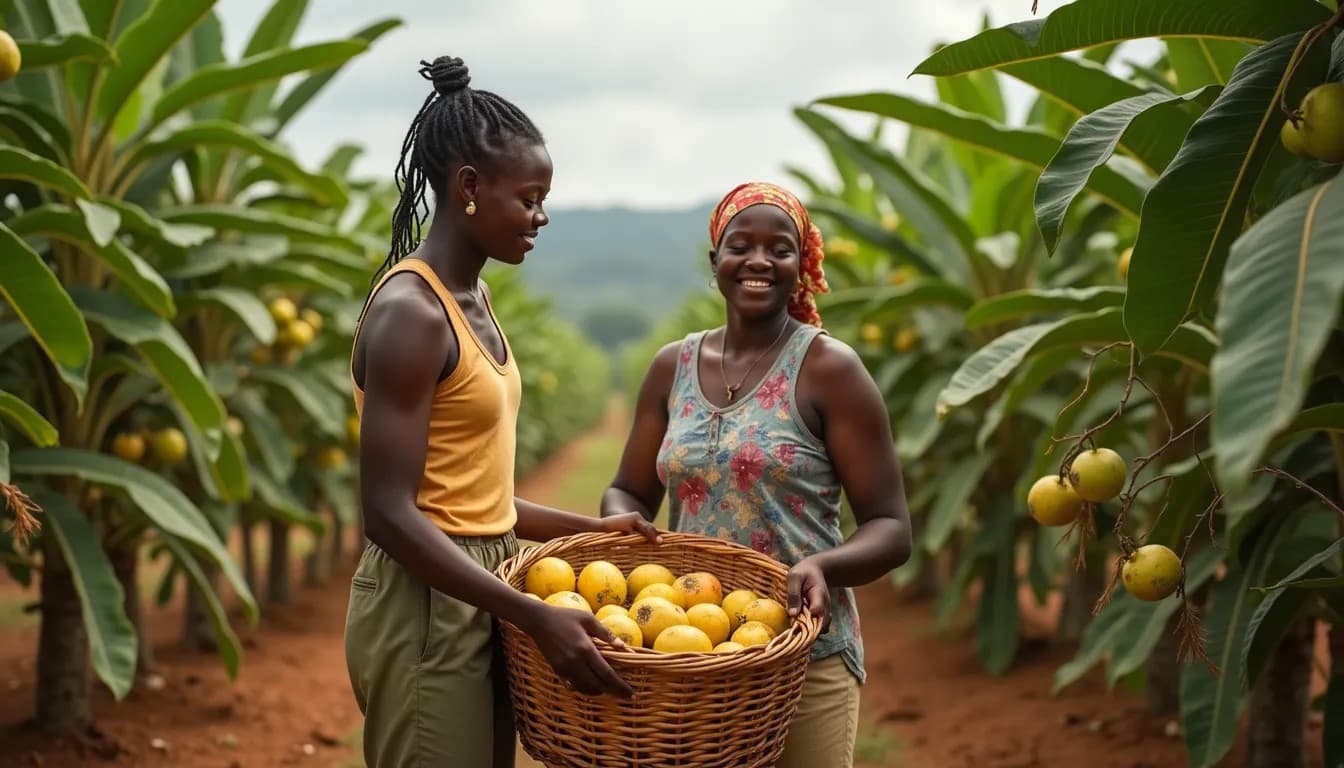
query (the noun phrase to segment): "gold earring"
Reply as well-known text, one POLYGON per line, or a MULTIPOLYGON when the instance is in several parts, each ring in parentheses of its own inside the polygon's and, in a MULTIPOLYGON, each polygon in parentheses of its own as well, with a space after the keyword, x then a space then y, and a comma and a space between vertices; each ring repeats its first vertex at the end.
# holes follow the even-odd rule
POLYGON ((465 209, 465 213, 469 216, 473 215, 476 211, 476 205, 474 201, 470 201, 467 205, 465 209))

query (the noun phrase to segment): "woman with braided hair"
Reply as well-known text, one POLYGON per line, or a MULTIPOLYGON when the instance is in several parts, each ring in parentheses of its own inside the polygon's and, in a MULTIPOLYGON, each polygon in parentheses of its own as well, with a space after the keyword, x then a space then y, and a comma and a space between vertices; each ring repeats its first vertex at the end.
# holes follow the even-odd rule
POLYGON ((514 496, 515 425, 521 393, 519 373, 508 339, 496 321, 481 271, 488 260, 519 265, 548 219, 542 205, 551 185, 552 164, 539 131, 517 107, 493 93, 473 89, 462 59, 441 57, 419 70, 434 85, 406 136, 396 176, 401 198, 395 210, 391 252, 376 278, 357 328, 350 370, 361 430, 359 461, 364 530, 369 541, 353 578, 345 634, 348 673, 364 719, 363 754, 370 768, 413 766, 512 767, 516 741, 495 617, 510 621, 531 635, 560 676, 583 693, 630 695, 632 691, 600 655, 592 638, 620 642, 590 614, 533 601, 492 575, 500 562, 518 551, 518 538, 540 541, 585 530, 639 532, 657 541, 653 525, 635 513, 601 520, 539 506, 514 496), (427 186, 437 202, 428 235, 420 242, 427 186))
POLYGON ((616 476, 602 498, 602 514, 616 518, 635 512, 652 521, 666 494, 669 507, 669 529, 717 537, 749 546, 789 566, 787 613, 809 610, 825 627, 814 648, 803 695, 777 768, 843 768, 852 765, 861 682, 866 678, 853 587, 878 579, 910 558, 912 540, 902 478, 882 395, 853 349, 823 332, 814 295, 827 291, 821 235, 794 194, 773 184, 747 183, 731 189, 714 209, 709 228, 714 283, 726 301, 726 325, 665 345, 655 357, 640 390, 633 425, 616 476), (858 526, 846 541, 840 528, 841 492, 847 496, 858 526))

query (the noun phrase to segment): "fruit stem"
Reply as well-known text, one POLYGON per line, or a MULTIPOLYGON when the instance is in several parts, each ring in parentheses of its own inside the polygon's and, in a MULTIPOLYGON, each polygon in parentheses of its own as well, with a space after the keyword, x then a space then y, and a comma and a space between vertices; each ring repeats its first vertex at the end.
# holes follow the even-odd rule
POLYGON ((1272 474, 1292 481, 1300 488, 1306 489, 1318 498, 1324 504, 1337 514, 1336 515, 1344 522, 1344 510, 1322 493, 1305 481, 1281 469, 1267 465, 1256 468, 1253 472, 1259 474, 1272 474))
POLYGON ((1316 42, 1332 28, 1344 22, 1344 4, 1341 4, 1334 14, 1328 19, 1317 25, 1306 32, 1291 57, 1287 66, 1283 82, 1284 86, 1280 95, 1280 108, 1296 128, 1299 124, 1303 116, 1299 109, 1290 108, 1287 102, 1288 87, 1296 76, 1298 67, 1316 42))

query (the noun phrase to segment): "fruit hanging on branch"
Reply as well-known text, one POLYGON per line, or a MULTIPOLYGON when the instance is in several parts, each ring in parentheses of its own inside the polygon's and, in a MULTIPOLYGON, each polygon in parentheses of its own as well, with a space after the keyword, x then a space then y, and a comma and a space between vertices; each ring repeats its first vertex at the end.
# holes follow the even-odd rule
POLYGON ((21 71, 22 56, 19 48, 13 37, 4 30, 0 30, 0 82, 10 81, 21 71))
POLYGON ((1173 550, 1160 544, 1147 544, 1136 549, 1124 559, 1121 569, 1121 578, 1126 590, 1137 599, 1147 602, 1161 601, 1174 593, 1181 582, 1182 570, 1181 560, 1173 550))
POLYGON ((1081 452, 1073 459, 1068 472, 1070 484, 1082 500, 1092 502, 1103 502, 1112 500, 1120 493, 1124 486, 1127 468, 1124 460, 1117 452, 1108 448, 1095 448, 1081 452))
POLYGON ((1305 95, 1296 113, 1285 122, 1281 132, 1281 139, 1285 148, 1294 155, 1331 164, 1344 163, 1344 83, 1327 83, 1314 88, 1305 95))
POLYGON ((1083 510, 1084 501, 1069 483, 1062 479, 1056 473, 1040 477, 1029 490, 1027 503, 1030 514, 1039 524, 1050 527, 1062 526, 1072 524, 1083 510))

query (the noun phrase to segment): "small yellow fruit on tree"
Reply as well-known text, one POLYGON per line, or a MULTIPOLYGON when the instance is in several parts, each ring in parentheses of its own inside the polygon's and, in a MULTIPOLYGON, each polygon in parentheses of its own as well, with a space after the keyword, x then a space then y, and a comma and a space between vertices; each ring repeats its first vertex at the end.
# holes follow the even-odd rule
POLYGON ((277 324, 282 326, 287 325, 295 321, 298 316, 298 311, 296 306, 292 300, 286 297, 278 297, 271 302, 268 309, 273 319, 277 324))
POLYGON ((230 415, 226 421, 226 428, 236 437, 240 437, 244 434, 245 428, 243 422, 236 416, 230 415))
POLYGON ((170 466, 178 464, 185 459, 188 451, 188 444, 185 436, 178 428, 170 427, 155 432, 151 439, 151 450, 155 459, 164 464, 170 466))
POLYGON ((320 332, 323 326, 324 322, 323 316, 313 308, 305 308, 300 314, 300 318, 311 327, 314 332, 320 332))
POLYGON ((652 648, 657 651, 670 653, 683 652, 711 652, 714 645, 704 632, 694 626, 686 625, 676 625, 668 627, 657 635, 652 648))
POLYGON ((592 610, 586 599, 577 593, 572 591, 559 591, 551 594, 543 600, 548 604, 557 607, 586 611, 591 614, 592 610))
POLYGON ((11 80, 19 73, 22 63, 21 51, 13 37, 4 30, 0 30, 0 82, 11 80))
POLYGON ((112 445, 113 453, 124 460, 131 462, 139 462, 143 457, 146 450, 145 440, 137 433, 120 433, 114 439, 112 445))
POLYGON ((719 605, 711 603, 698 603, 685 610, 689 624, 699 629, 710 639, 711 643, 716 644, 726 641, 732 630, 731 622, 727 613, 719 605))
POLYGON ((1326 163, 1333 164, 1344 162, 1344 82, 1332 82, 1316 86, 1304 96, 1301 103, 1302 121, 1298 129, 1301 134, 1303 148, 1309 156, 1326 163))
POLYGON ((310 345, 315 340, 315 332, 312 326, 302 320, 295 320, 286 326, 280 333, 280 340, 282 344, 294 348, 301 349, 310 345))
POLYGON ((740 626, 753 622, 759 622, 771 630, 772 634, 779 634, 787 628, 788 617, 784 606, 771 598, 759 598, 748 603, 741 611, 738 616, 740 626))
POLYGON ((664 584, 660 582, 655 582, 645 587, 637 593, 631 603, 633 603, 648 597, 661 597, 678 606, 684 609, 686 607, 683 596, 676 588, 669 584, 664 584))
POLYGON ((675 575, 664 566, 654 563, 646 563, 637 566, 632 570, 627 578, 628 594, 637 595, 652 583, 662 583, 670 586, 675 580, 675 575))
POLYGON ((662 597, 649 597, 636 601, 631 607, 629 613, 641 629, 646 647, 653 643, 661 632, 669 627, 688 624, 688 620, 683 609, 662 597))
POLYGON ((1074 489, 1083 500, 1093 502, 1102 502, 1110 500, 1120 493, 1125 482, 1127 467, 1122 457, 1113 450, 1106 448, 1094 448, 1083 452, 1073 459, 1068 472, 1069 479, 1074 489))
POLYGON ((360 436, 360 420, 358 415, 352 415, 346 418, 346 435, 348 442, 352 445, 358 445, 360 436))
POLYGON ((600 621, 610 616, 628 616, 628 612, 624 606, 608 604, 598 609, 595 615, 600 621))
POLYGON ((325 448, 319 454, 317 460, 318 467, 322 469, 334 469, 342 467, 346 465, 348 458, 345 452, 341 447, 332 445, 325 448))
POLYGON ((1303 158, 1310 157, 1305 144, 1305 140, 1299 125, 1294 123, 1292 119, 1286 119, 1282 127, 1280 133, 1281 142, 1287 151, 1293 155, 1303 158))
POLYGON ((581 570, 577 581, 578 591, 589 603, 593 610, 597 610, 606 605, 623 605, 627 596, 627 585, 625 577, 620 568, 608 561, 598 560, 590 563, 581 570))
POLYGON ((708 603, 719 604, 722 599, 722 586, 718 578, 708 572, 695 572, 685 574, 677 579, 673 585, 682 598, 681 604, 685 609, 697 604, 708 603))
POLYGON ((637 623, 630 616, 623 614, 610 614, 605 617, 598 617, 600 622, 625 644, 631 647, 642 647, 644 644, 642 631, 637 623))
POLYGON ((1150 602, 1162 600, 1172 594, 1179 584, 1181 569, 1181 561, 1174 551, 1165 546, 1157 544, 1149 544, 1138 548, 1126 559, 1122 568, 1122 580, 1127 591, 1137 599, 1150 602))
POLYGON ((1059 526, 1071 524, 1082 510, 1084 502, 1071 485, 1061 480, 1057 474, 1050 474, 1040 478, 1034 483, 1029 491, 1027 502, 1030 513, 1037 522, 1045 526, 1059 526))
POLYGON ((919 341, 919 333, 917 328, 913 326, 907 326, 900 329, 894 338, 893 343, 893 349, 899 352, 907 352, 915 348, 919 341))
POLYGON ((900 228, 901 220, 900 216, 894 212, 888 211, 883 214, 881 218, 881 225, 882 229, 889 232, 893 232, 900 228))
POLYGON ((761 597, 751 589, 739 589, 731 592, 723 598, 721 606, 730 619, 731 630, 736 630, 740 624, 738 616, 747 604, 761 597))
POLYGON ((731 641, 745 647, 767 644, 775 635, 769 627, 758 621, 750 621, 741 625, 731 636, 731 641))
POLYGON ((865 342, 872 344, 876 344, 880 342, 882 338, 882 330, 880 326, 874 323, 864 323, 861 327, 861 336, 865 342))
POLYGON ((544 557, 529 567, 525 580, 525 590, 535 594, 544 599, 557 592, 574 591, 576 584, 575 574, 569 563, 559 557, 544 557))
POLYGON ((713 648, 713 652, 718 653, 727 653, 742 650, 746 647, 739 643, 732 641, 725 641, 718 644, 713 648))

